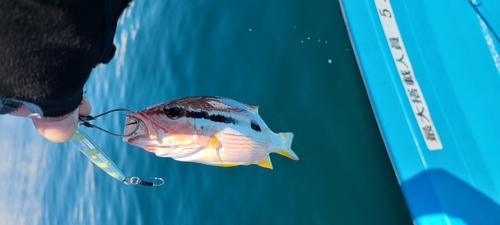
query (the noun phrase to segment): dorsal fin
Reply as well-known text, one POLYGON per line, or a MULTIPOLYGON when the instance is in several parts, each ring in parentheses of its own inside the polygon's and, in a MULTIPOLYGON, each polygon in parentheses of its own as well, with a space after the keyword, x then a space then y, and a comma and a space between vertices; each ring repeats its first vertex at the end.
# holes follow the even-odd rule
POLYGON ((259 114, 258 112, 258 108, 260 107, 257 106, 248 106, 254 113, 259 114))

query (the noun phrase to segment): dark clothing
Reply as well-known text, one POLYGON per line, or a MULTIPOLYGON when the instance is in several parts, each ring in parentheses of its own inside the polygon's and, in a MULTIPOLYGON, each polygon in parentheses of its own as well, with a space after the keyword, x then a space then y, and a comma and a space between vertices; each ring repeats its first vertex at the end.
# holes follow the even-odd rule
POLYGON ((115 32, 118 18, 131 0, 0 0, 0 113, 8 113, 24 102, 31 103, 39 107, 45 117, 56 117, 65 115, 76 109, 82 100, 83 87, 88 78, 91 71, 97 64, 109 62, 113 56, 115 48, 112 42, 115 32))

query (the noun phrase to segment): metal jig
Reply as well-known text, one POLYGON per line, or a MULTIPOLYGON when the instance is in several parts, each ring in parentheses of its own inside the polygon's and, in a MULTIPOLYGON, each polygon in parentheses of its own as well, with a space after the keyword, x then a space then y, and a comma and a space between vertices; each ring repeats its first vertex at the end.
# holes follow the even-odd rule
POLYGON ((109 131, 93 124, 89 123, 89 121, 94 120, 97 118, 113 112, 121 111, 130 112, 131 110, 120 108, 116 109, 113 109, 97 115, 95 116, 87 115, 89 116, 80 116, 79 119, 81 121, 80 125, 83 125, 89 128, 95 128, 111 135, 119 137, 125 137, 132 136, 138 129, 140 124, 140 120, 137 118, 133 116, 125 115, 128 117, 133 118, 136 122, 130 124, 136 124, 136 126, 130 133, 121 135, 122 134, 117 134, 109 131))
MULTIPOLYGON (((159 177, 152 177, 150 178, 160 182, 145 181, 136 176, 125 176, 123 173, 104 152, 100 147, 96 144, 84 133, 78 129, 75 133, 71 140, 74 145, 95 164, 111 176, 127 185, 140 185, 153 187, 164 185, 164 180, 159 177)), ((79 124, 91 128, 96 128, 104 132, 119 137, 125 137, 133 135, 138 129, 140 125, 140 121, 137 117, 126 115, 126 116, 135 120, 136 121, 126 125, 137 124, 134 130, 128 134, 121 135, 109 131, 88 122, 102 116, 103 116, 112 112, 123 111, 130 112, 131 110, 118 108, 120 109, 113 109, 95 116, 80 116, 79 119, 81 123, 79 124)))
POLYGON ((160 186, 164 184, 164 182, 163 178, 157 177, 151 177, 151 179, 159 180, 161 182, 159 183, 155 183, 141 180, 139 177, 135 176, 128 176, 130 177, 126 177, 123 181, 126 185, 134 185, 153 186, 160 186))

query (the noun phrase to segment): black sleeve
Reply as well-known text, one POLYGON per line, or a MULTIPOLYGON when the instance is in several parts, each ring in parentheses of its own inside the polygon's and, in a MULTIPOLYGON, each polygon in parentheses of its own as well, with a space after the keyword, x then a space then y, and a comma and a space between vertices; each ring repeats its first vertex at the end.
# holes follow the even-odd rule
POLYGON ((112 42, 116 27, 118 18, 131 0, 0 0, 0 99, 12 99, 32 103, 40 107, 45 117, 55 117, 62 116, 74 110, 81 102, 83 91, 83 87, 88 78, 91 71, 97 64, 109 62, 114 54, 114 46, 112 42))

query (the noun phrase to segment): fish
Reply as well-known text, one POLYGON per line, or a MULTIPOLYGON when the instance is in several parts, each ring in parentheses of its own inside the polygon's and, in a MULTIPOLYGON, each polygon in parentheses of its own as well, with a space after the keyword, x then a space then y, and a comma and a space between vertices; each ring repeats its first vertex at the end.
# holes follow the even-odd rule
POLYGON ((229 98, 214 96, 192 96, 175 99, 157 104, 137 112, 131 111, 127 113, 124 134, 133 134, 123 137, 123 141, 153 153, 160 157, 170 157, 177 161, 201 163, 208 165, 226 167, 255 164, 268 169, 273 168, 269 153, 276 153, 297 161, 299 157, 291 149, 294 134, 290 132, 275 133, 268 127, 259 114, 257 106, 251 106, 229 98))

